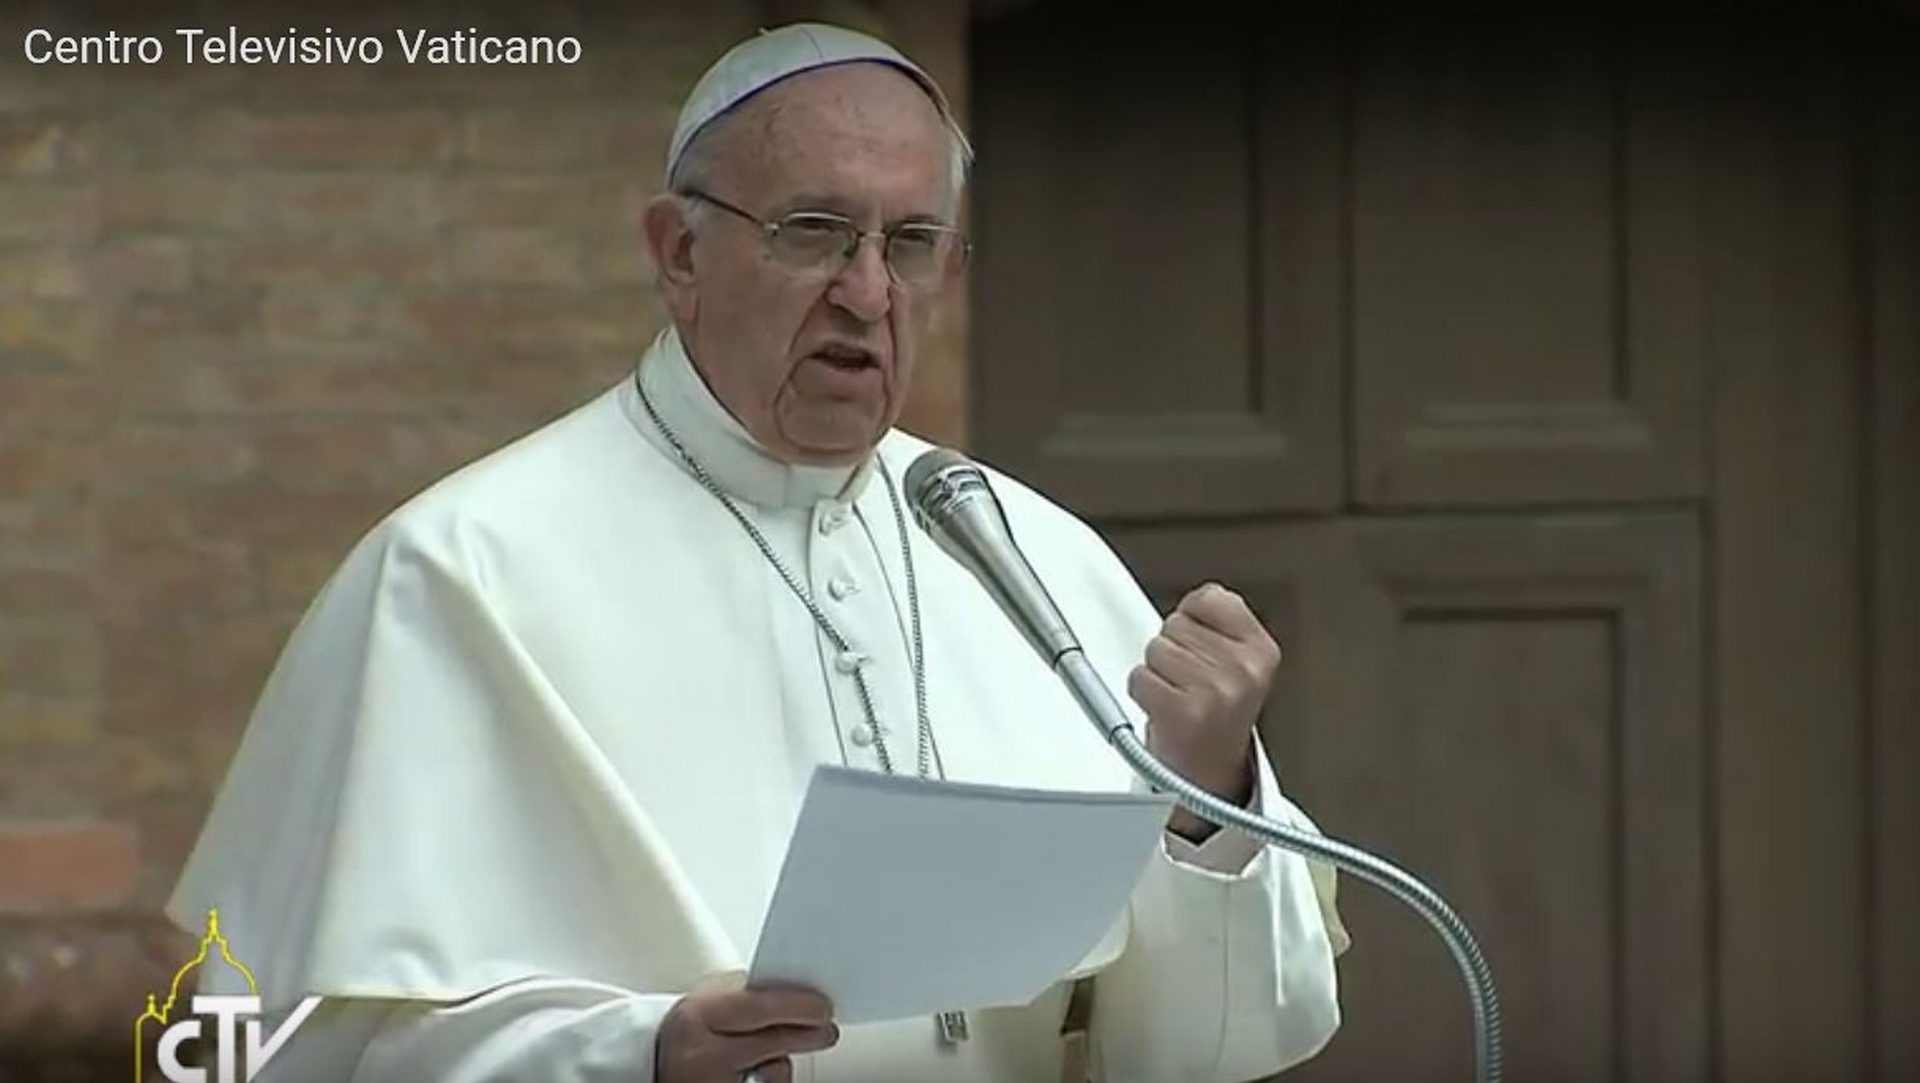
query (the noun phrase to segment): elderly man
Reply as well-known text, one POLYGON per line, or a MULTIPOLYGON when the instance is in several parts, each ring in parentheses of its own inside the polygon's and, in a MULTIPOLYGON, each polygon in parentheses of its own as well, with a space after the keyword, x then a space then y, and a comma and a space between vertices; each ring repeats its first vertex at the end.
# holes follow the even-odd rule
MULTIPOLYGON (((1315 1054, 1338 1024, 1334 958, 1344 944, 1325 871, 1177 812, 1113 934, 1033 1004, 843 1028, 818 990, 740 985, 805 784, 819 762, 960 780, 1095 791, 1137 784, 991 600, 906 515, 897 482, 926 443, 895 428, 935 300, 962 270, 968 247, 953 225, 970 152, 933 80, 883 42, 831 27, 804 24, 753 37, 725 55, 694 89, 669 152, 668 189, 645 211, 644 236, 671 322, 622 382, 568 416, 443 480, 388 517, 355 548, 285 647, 170 910, 188 928, 216 905, 237 955, 252 964, 270 1015, 311 994, 327 998, 261 1078, 386 1083, 830 1081, 1220 1081, 1259 1078, 1315 1054)), ((1240 597, 1215 585, 1193 591, 1163 620, 1094 532, 1011 477, 990 473, 1025 550, 1161 758, 1223 797, 1311 827, 1282 794, 1252 727, 1280 652, 1240 597)))

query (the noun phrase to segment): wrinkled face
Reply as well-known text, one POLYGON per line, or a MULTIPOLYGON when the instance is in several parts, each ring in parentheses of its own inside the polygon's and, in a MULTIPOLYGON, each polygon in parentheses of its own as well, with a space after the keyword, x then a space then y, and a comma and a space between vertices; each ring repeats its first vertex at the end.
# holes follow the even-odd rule
MULTIPOLYGON (((846 464, 862 459, 900 415, 935 296, 906 290, 892 282, 878 237, 868 238, 840 273, 801 273, 774 260, 757 225, 708 205, 689 213, 686 204, 662 197, 648 210, 648 237, 669 308, 696 365, 718 398, 761 444, 782 460, 813 465, 846 464)), ((936 105, 905 75, 882 65, 861 63, 824 68, 789 78, 751 98, 710 135, 716 140, 699 188, 765 221, 801 210, 835 212, 871 231, 914 220, 952 223, 948 137, 936 105)))

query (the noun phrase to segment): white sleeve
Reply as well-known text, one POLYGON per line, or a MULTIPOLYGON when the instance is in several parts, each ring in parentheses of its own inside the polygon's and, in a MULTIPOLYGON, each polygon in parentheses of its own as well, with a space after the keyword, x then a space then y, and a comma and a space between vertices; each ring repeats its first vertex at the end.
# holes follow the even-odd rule
POLYGON ((504 985, 458 1003, 400 1000, 329 999, 320 1006, 257 1077, 259 1083, 532 1083, 654 1083, 654 1045, 658 1028, 677 996, 634 993, 598 983, 561 979, 530 979, 504 985))
MULTIPOLYGON (((1103 1083, 1229 1083, 1266 1077, 1314 1056, 1331 1038, 1340 1020, 1335 958, 1348 944, 1333 904, 1331 870, 1319 869, 1294 853, 1269 847, 1237 831, 1221 829, 1198 848, 1172 835, 1156 854, 1133 897, 1127 949, 1095 981, 1093 1028, 1103 1083)), ((1281 794, 1263 750, 1258 757, 1261 773, 1253 807, 1282 822, 1317 832, 1309 818, 1281 794)))

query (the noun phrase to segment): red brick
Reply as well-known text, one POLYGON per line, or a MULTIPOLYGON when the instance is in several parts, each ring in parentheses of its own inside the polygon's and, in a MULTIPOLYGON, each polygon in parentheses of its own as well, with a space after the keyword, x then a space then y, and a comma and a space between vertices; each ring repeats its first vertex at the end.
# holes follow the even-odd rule
POLYGON ((14 1054, 22 1049, 62 1047, 72 1056, 100 1053, 99 1062, 113 1073, 47 1076, 51 1080, 121 1080, 127 1078, 125 1035, 150 991, 165 993, 177 968, 191 958, 197 947, 194 936, 169 926, 158 914, 137 915, 62 915, 12 923, 0 930, 0 954, 12 964, 0 970, 0 1048, 14 1054))
MULTIPOLYGON (((82 299, 85 294, 85 285, 78 261, 74 257, 75 248, 70 246, 44 245, 24 248, 0 250, 0 297, 16 297, 38 301, 82 299)), ((3 311, 12 310, 9 303, 3 311)))
POLYGON ((139 826, 143 857, 142 875, 136 886, 134 901, 139 910, 157 910, 172 892, 180 871, 202 831, 213 792, 230 761, 235 742, 229 735, 217 741, 207 739, 203 730, 200 758, 192 765, 193 772, 202 778, 197 784, 153 795, 138 803, 134 816, 139 826))
POLYGON ((122 95, 109 109, 90 111, 74 125, 72 136, 72 157, 76 165, 93 175, 128 173, 148 174, 154 171, 194 166, 197 159, 186 135, 188 111, 166 105, 163 95, 160 100, 138 101, 122 95))
POLYGON ((448 177, 444 210, 449 225, 489 227, 536 226, 590 235, 603 231, 624 231, 637 238, 637 227, 646 197, 654 187, 628 169, 588 169, 580 170, 516 172, 475 172, 448 177))
POLYGON ((577 358, 504 355, 477 358, 468 371, 468 401, 473 409, 490 411, 497 417, 515 419, 521 428, 531 428, 540 420, 552 417, 585 401, 592 393, 583 365, 577 358))
POLYGON ((237 228, 244 223, 243 195, 251 190, 254 178, 231 171, 215 170, 199 163, 174 168, 144 169, 136 173, 103 175, 97 179, 98 207, 91 220, 102 230, 212 230, 237 228))
MULTIPOLYGON (((170 795, 197 794, 203 782, 200 757, 194 745, 205 742, 203 727, 175 724, 165 726, 154 724, 133 732, 118 731, 96 743, 94 754, 100 762, 98 785, 102 810, 116 814, 130 814, 145 802, 170 795)), ((154 859, 151 836, 147 837, 148 859, 154 859)), ((175 722, 171 719, 153 719, 154 723, 175 722)))
MULTIPOLYGON (((122 691, 111 692, 103 702, 99 723, 101 730, 158 748, 191 732, 218 734, 226 741, 237 740, 258 690, 219 685, 199 675, 165 675, 148 678, 122 691)), ((97 765, 90 784, 96 792, 113 797, 101 775, 112 765, 97 765)))
POLYGON ((101 378, 92 373, 0 369, 0 434, 15 440, 29 436, 91 434, 102 425, 106 417, 101 378))
POLYGON ((31 180, 11 179, 5 182, 5 213, 0 213, 0 242, 73 240, 82 236, 94 226, 100 201, 98 189, 92 183, 79 183, 69 178, 36 178, 31 180))
POLYGON ((409 331, 390 292, 375 287, 345 288, 322 286, 272 288, 259 307, 266 344, 275 349, 325 352, 365 345, 384 350, 409 331))
POLYGON ((332 539, 365 531, 396 502, 396 494, 375 489, 325 490, 296 490, 262 482, 183 494, 181 517, 188 538, 221 543, 263 543, 277 545, 301 540, 332 539))
POLYGON ((226 386, 239 408, 256 411, 360 412, 378 415, 406 412, 453 400, 459 388, 455 365, 410 357, 404 361, 348 361, 317 365, 279 364, 225 374, 226 386))
POLYGON ((268 605, 306 606, 336 570, 348 553, 344 548, 303 545, 297 542, 286 546, 277 547, 263 552, 262 603, 268 605))
POLYGON ((582 262, 579 244, 568 235, 542 229, 473 229, 461 231, 450 239, 447 256, 450 277, 456 282, 551 285, 574 285, 582 280, 582 262))
POLYGON ((251 470, 254 458, 245 432, 232 424, 151 421, 137 421, 114 428, 102 446, 102 484, 114 489, 156 481, 223 482, 238 480, 251 470))
MULTIPOLYGON (((658 169, 664 169, 666 152, 678 119, 678 103, 653 103, 623 111, 607 124, 604 136, 606 155, 611 161, 633 163, 658 163, 658 169)), ((647 174, 648 180, 659 182, 659 173, 647 174)))
POLYGON ((125 239, 102 245, 95 253, 90 270, 91 286, 109 295, 160 293, 177 293, 186 289, 193 283, 192 247, 187 240, 177 237, 144 236, 125 239))
POLYGON ((84 490, 92 483, 98 458, 97 445, 87 441, 65 438, 30 441, 21 436, 0 436, 0 500, 29 500, 68 495, 84 490))
POLYGON ((509 417, 486 421, 474 416, 457 420, 424 421, 397 427, 393 435, 399 481, 411 487, 418 487, 499 447, 532 427, 531 421, 509 417))
POLYGON ((410 308, 425 341, 460 350, 552 358, 570 354, 634 352, 644 345, 646 328, 645 306, 637 301, 630 289, 609 287, 589 290, 490 290, 477 288, 417 299, 410 308))
POLYGON ((289 422, 262 435, 258 449, 261 479, 270 483, 292 487, 378 485, 395 475, 391 424, 377 419, 344 418, 319 421, 289 422))
POLYGON ((75 823, 19 823, 0 825, 0 914, 24 915, 112 909, 125 903, 136 885, 140 868, 139 845, 134 827, 126 823, 75 823))
POLYGON ((12 749, 11 755, 28 755, 31 751, 53 746, 70 746, 83 745, 94 737, 99 728, 100 704, 89 695, 56 696, 36 695, 0 690, 0 750, 12 749))
POLYGON ((188 615, 150 611, 140 615, 138 619, 104 623, 101 631, 102 657, 105 668, 104 687, 117 694, 134 686, 174 684, 183 679, 194 677, 202 671, 202 662, 194 629, 198 620, 188 615))
POLYGON ((270 287, 291 285, 376 286, 427 284, 438 279, 442 255, 439 239, 401 239, 374 234, 325 238, 246 235, 228 238, 203 238, 198 242, 205 275, 222 280, 248 282, 270 287))
POLYGON ((200 119, 193 136, 203 160, 240 164, 250 167, 310 166, 331 167, 433 165, 450 159, 456 144, 455 125, 445 114, 428 110, 335 112, 292 115, 258 115, 232 110, 223 110, 200 119))
POLYGON ((64 498, 43 498, 30 501, 0 501, 0 559, 36 565, 73 567, 82 564, 90 553, 97 514, 96 506, 81 493, 64 498))
MULTIPOLYGON (((0 754, 0 820, 90 818, 99 816, 98 757, 91 745, 41 741, 29 752, 0 754)), ((105 703, 95 725, 104 727, 107 716, 105 703)))
MULTIPOLYGON (((658 305, 648 286, 653 277, 653 263, 636 228, 626 232, 611 231, 586 243, 583 250, 583 269, 587 281, 599 285, 620 284, 639 288, 633 291, 637 302, 657 311, 658 305)), ((656 311, 653 315, 654 323, 661 322, 661 314, 656 311)))
MULTIPOLYGON (((265 681, 300 615, 299 609, 284 608, 214 617, 202 622, 196 648, 210 677, 221 684, 251 691, 265 681)), ((335 560, 346 555, 342 548, 335 560)))
POLYGON ((98 304, 75 298, 39 298, 41 299, 0 302, 0 363, 15 368, 34 366, 46 369, 68 369, 85 367, 94 361, 98 304))
POLYGON ((84 616, 17 621, 0 628, 0 686, 15 692, 61 695, 84 694, 96 687, 100 677, 98 637, 84 616))
POLYGON ((116 547, 133 547, 195 542, 197 537, 192 508, 195 503, 205 499, 199 487, 137 485, 112 493, 111 498, 98 502, 96 530, 103 550, 110 551, 116 547))
POLYGON ((393 415, 452 405, 460 388, 459 365, 422 352, 392 349, 325 359, 317 364, 311 356, 289 357, 256 348, 252 357, 218 362, 195 360, 172 350, 160 350, 154 363, 117 374, 114 390, 124 416, 169 424, 190 424, 204 418, 265 424, 280 416, 344 413, 393 415))
POLYGON ((117 539, 109 547, 103 563, 112 573, 95 577, 94 610, 106 620, 129 620, 155 614, 167 615, 183 612, 226 612, 242 610, 256 604, 259 595, 257 578, 243 548, 219 544, 225 540, 216 537, 199 544, 172 544, 136 539, 117 539))
POLYGON ((0 560, 0 619, 27 617, 69 615, 83 610, 90 601, 89 577, 74 568, 20 566, 0 560))
POLYGON ((112 387, 112 407, 116 417, 123 425, 151 421, 157 424, 183 423, 205 418, 238 414, 244 411, 232 386, 234 375, 233 363, 219 356, 207 357, 176 342, 161 342, 151 352, 151 362, 116 372, 112 387))
POLYGON ((273 231, 287 236, 339 238, 343 233, 382 238, 430 235, 441 220, 435 177, 424 173, 382 172, 300 173, 249 171, 244 188, 236 192, 232 215, 241 234, 257 237, 273 231))
POLYGON ((253 336, 260 324, 258 291, 247 285, 227 284, 196 289, 183 293, 139 293, 114 306, 104 329, 107 334, 120 336, 113 345, 132 347, 143 341, 150 344, 157 339, 239 338, 253 336))
POLYGON ((603 164, 609 161, 610 134, 620 117, 616 111, 575 106, 570 108, 501 107, 476 111, 466 118, 463 158, 474 165, 505 168, 560 167, 603 164))
POLYGON ((45 175, 66 172, 74 167, 76 143, 72 124, 61 117, 45 114, 0 112, 0 174, 23 175, 45 175))

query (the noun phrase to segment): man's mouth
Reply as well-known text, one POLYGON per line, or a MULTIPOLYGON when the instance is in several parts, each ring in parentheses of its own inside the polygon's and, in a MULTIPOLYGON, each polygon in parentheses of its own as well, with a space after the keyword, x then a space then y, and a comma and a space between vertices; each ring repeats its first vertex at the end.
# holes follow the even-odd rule
POLYGON ((878 359, 874 352, 854 345, 839 343, 829 343, 814 351, 812 355, 838 369, 849 371, 857 371, 878 365, 878 359))

